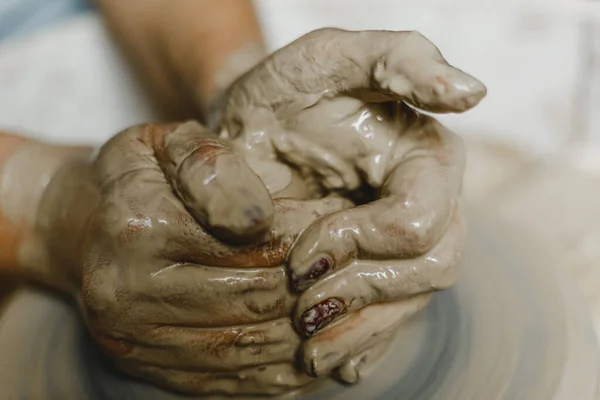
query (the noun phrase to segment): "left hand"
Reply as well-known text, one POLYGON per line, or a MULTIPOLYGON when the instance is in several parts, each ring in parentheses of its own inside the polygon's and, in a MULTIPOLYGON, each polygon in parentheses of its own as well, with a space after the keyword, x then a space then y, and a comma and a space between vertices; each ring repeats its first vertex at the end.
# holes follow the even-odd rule
MULTIPOLYGON (((430 292, 449 287, 456 279, 456 268, 464 245, 465 229, 460 210, 459 198, 464 167, 464 150, 460 139, 432 118, 421 114, 406 104, 431 112, 463 112, 475 106, 486 93, 485 87, 475 79, 448 64, 434 45, 417 32, 351 32, 334 29, 325 29, 310 33, 276 52, 235 83, 226 96, 220 121, 223 135, 242 142, 250 154, 257 154, 261 159, 282 160, 294 165, 306 177, 320 183, 324 192, 352 192, 366 184, 379 191, 374 202, 320 218, 302 234, 291 251, 289 264, 294 287, 303 292, 297 304, 296 325, 307 338, 302 347, 302 361, 305 371, 314 376, 325 375, 377 344, 409 316, 425 305, 430 292)), ((345 374, 347 381, 357 378, 355 372, 345 374)))
MULTIPOLYGON (((62 288, 77 300, 91 335, 120 369, 169 389, 192 394, 278 394, 304 386, 312 380, 296 368, 295 358, 302 341, 289 318, 298 295, 291 293, 285 262, 287 252, 300 232, 322 215, 338 211, 350 205, 347 200, 338 198, 307 200, 272 198, 252 170, 229 147, 196 122, 179 124, 142 125, 129 128, 110 139, 94 157, 60 158, 61 165, 42 188, 35 218, 38 247, 28 247, 30 255, 20 267, 39 279, 44 275, 53 286, 62 288)), ((41 177, 17 180, 16 170, 47 170, 50 164, 32 164, 31 156, 58 153, 51 145, 33 144, 35 152, 19 153, 20 164, 12 163, 5 171, 12 182, 45 182, 41 177)))

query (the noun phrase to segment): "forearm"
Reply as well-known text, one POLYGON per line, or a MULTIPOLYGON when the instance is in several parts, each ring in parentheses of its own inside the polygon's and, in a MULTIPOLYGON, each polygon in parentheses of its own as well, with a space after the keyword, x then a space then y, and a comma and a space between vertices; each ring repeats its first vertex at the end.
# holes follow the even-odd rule
POLYGON ((250 0, 222 0, 216 3, 212 0, 96 0, 112 31, 146 83, 167 111, 180 117, 198 116, 193 111, 205 112, 208 105, 230 83, 264 57, 264 48, 259 25, 250 0))
MULTIPOLYGON (((47 190, 56 175, 65 165, 78 158, 89 158, 90 149, 79 147, 55 146, 39 142, 15 135, 0 132, 0 274, 4 276, 26 277, 52 284, 56 271, 52 271, 52 257, 44 233, 40 231, 40 209, 46 195, 47 190)), ((69 214, 73 211, 70 207, 62 210, 63 214, 69 214)), ((74 238, 64 236, 60 239, 68 242, 74 238)), ((67 206, 66 202, 61 204, 67 206)))

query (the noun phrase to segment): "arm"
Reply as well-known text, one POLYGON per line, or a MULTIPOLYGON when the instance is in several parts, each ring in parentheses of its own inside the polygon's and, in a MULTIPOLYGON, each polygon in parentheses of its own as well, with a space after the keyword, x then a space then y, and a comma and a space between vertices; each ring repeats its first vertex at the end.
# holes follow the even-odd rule
POLYGON ((264 47, 259 25, 250 0, 220 0, 217 5, 211 0, 130 0, 126 1, 110 0, 97 0, 98 5, 113 33, 153 96, 160 101, 159 106, 171 116, 181 117, 202 116, 213 99, 234 80, 264 57, 264 47))
MULTIPOLYGON (((42 207, 48 194, 46 190, 56 175, 62 171, 64 166, 79 159, 88 160, 91 152, 90 148, 80 147, 54 146, 7 133, 0 132, 0 276, 32 279, 62 289, 66 289, 66 278, 52 269, 49 247, 42 238, 43 232, 43 223, 47 218, 42 207)), ((56 243, 66 250, 77 242, 75 237, 77 229, 69 229, 67 233, 56 234, 56 243)), ((73 223, 77 221, 76 216, 82 207, 72 207, 66 203, 65 211, 61 215, 73 223)), ((61 196, 68 198, 72 191, 81 189, 74 186, 64 190, 61 196)), ((61 217, 57 213, 54 218, 61 217)))

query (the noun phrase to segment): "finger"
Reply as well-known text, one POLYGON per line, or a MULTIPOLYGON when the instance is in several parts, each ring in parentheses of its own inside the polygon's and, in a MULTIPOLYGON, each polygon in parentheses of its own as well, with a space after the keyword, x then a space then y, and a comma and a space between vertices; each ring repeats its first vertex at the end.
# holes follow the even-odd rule
POLYGON ((461 185, 464 162, 462 143, 458 137, 431 118, 420 116, 414 126, 399 139, 394 152, 398 160, 391 160, 393 166, 380 190, 380 199, 368 204, 333 214, 323 218, 313 224, 301 235, 290 254, 291 277, 297 289, 304 289, 321 276, 344 265, 353 259, 397 259, 415 257, 429 251, 441 238, 446 229, 458 200, 461 185))
MULTIPOLYGON (((473 77, 447 63, 436 46, 418 32, 378 32, 383 35, 388 34, 390 38, 384 39, 384 48, 374 66, 373 73, 373 81, 377 87, 385 93, 390 93, 418 108, 428 111, 441 113, 446 112, 464 112, 477 105, 486 94, 486 89, 483 84, 473 77)), ((376 39, 366 38, 367 41, 376 39)))
POLYGON ((282 198, 274 200, 274 207, 275 211, 274 220, 268 233, 259 241, 247 246, 232 246, 222 242, 205 231, 198 229, 192 218, 175 210, 171 210, 174 214, 169 220, 178 220, 178 224, 171 224, 165 229, 170 229, 168 242, 161 254, 163 258, 178 262, 191 262, 204 265, 228 267, 253 268, 273 267, 281 265, 285 262, 289 250, 296 239, 311 223, 324 216, 349 207, 353 204, 345 199, 332 197, 316 200, 298 200, 282 198))
POLYGON ((300 340, 287 318, 264 323, 224 328, 200 328, 168 325, 156 326, 147 325, 138 328, 134 341, 113 335, 99 333, 93 334, 100 346, 114 358, 122 362, 143 363, 169 368, 191 369, 201 371, 232 371, 252 366, 294 361, 300 340))
POLYGON ((486 87, 475 78, 448 64, 435 45, 416 31, 349 31, 328 28, 315 31, 308 34, 275 53, 263 65, 264 71, 254 71, 257 75, 275 72, 283 77, 283 82, 288 82, 294 93, 307 93, 315 97, 311 102, 315 102, 325 93, 329 96, 339 93, 354 92, 368 101, 395 100, 405 101, 421 109, 434 112, 463 112, 475 106, 486 94, 486 87))
POLYGON ((225 373, 187 371, 179 369, 164 368, 151 365, 119 365, 123 370, 167 389, 187 394, 197 395, 274 395, 286 393, 310 383, 314 380, 296 369, 292 363, 260 366, 242 370, 225 373))
POLYGON ((295 298, 289 290, 289 279, 283 266, 268 268, 232 268, 205 266, 193 264, 165 264, 162 268, 132 285, 131 291, 128 297, 131 307, 125 310, 119 318, 128 325, 135 321, 144 324, 177 324, 201 327, 217 327, 256 323, 275 319, 290 315, 295 303, 295 298))
POLYGON ((360 310, 303 342, 300 352, 300 361, 304 371, 311 376, 316 377, 329 375, 331 371, 347 362, 353 357, 361 353, 383 341, 390 339, 400 325, 410 317, 426 306, 430 298, 430 294, 423 294, 403 300, 371 305, 360 310))
POLYGON ((246 164, 241 157, 237 157, 229 146, 195 122, 186 122, 175 127, 169 126, 149 126, 142 139, 154 149, 159 164, 169 182, 189 211, 202 225, 212 230, 214 234, 232 240, 246 239, 265 232, 269 228, 273 218, 273 204, 268 191, 260 179, 246 164))
POLYGON ((444 289, 452 285, 457 277, 457 268, 465 242, 465 229, 463 221, 457 218, 453 222, 441 241, 429 252, 422 256, 414 259, 375 261, 355 261, 314 284, 302 294, 297 303, 295 322, 299 330, 305 335, 312 335, 338 319, 371 304, 405 298, 418 294, 444 289))

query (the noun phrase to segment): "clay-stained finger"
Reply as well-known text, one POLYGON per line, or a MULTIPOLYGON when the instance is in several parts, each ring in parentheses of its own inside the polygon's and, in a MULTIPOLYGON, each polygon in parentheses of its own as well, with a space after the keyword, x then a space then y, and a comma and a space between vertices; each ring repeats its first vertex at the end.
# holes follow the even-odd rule
POLYGON ((305 386, 315 380, 295 368, 291 363, 259 366, 232 372, 199 372, 177 369, 163 368, 151 365, 130 365, 124 364, 118 365, 125 371, 170 390, 186 394, 195 395, 266 395, 271 396, 286 393, 305 386))
POLYGON ((456 280, 460 258, 464 247, 465 235, 465 225, 458 217, 453 222, 442 240, 429 252, 424 255, 414 259, 375 261, 357 260, 317 282, 303 293, 298 300, 296 309, 295 324, 304 335, 313 335, 329 324, 368 305, 381 302, 392 301, 450 287, 456 280))
POLYGON ((128 300, 133 306, 123 311, 123 321, 138 321, 144 324, 175 324, 202 327, 215 327, 248 324, 271 320, 290 315, 295 303, 295 297, 289 289, 289 280, 284 266, 269 268, 231 268, 206 266, 191 264, 165 264, 163 268, 132 284, 128 300))
POLYGON ((397 158, 391 160, 391 168, 380 191, 378 200, 370 203, 325 217, 310 226, 299 238, 290 254, 290 266, 292 278, 297 288, 303 290, 315 280, 355 259, 398 259, 416 257, 429 251, 443 236, 452 217, 452 212, 458 204, 464 167, 464 150, 460 138, 429 117, 415 116, 411 127, 398 139, 394 153, 397 158))
POLYGON ((196 122, 191 121, 179 125, 174 128, 170 126, 149 126, 143 136, 143 140, 154 149, 159 164, 169 182, 189 211, 199 222, 221 237, 231 240, 247 239, 264 232, 269 228, 273 218, 273 204, 269 193, 260 179, 232 149, 223 141, 196 122))
POLYGON ((94 165, 100 185, 101 190, 104 194, 113 189, 113 184, 125 176, 134 172, 146 170, 151 171, 154 179, 159 180, 166 185, 162 172, 157 163, 153 149, 141 139, 150 125, 137 125, 126 129, 114 136, 103 145, 98 153, 94 165))
POLYGON ((202 371, 232 371, 253 366, 277 363, 293 362, 300 343, 300 340, 287 318, 252 325, 244 325, 222 328, 203 328, 169 325, 147 325, 137 327, 132 339, 96 332, 94 336, 101 347, 115 359, 122 362, 143 363, 169 368, 178 368, 202 371))
POLYGON ((172 219, 178 218, 180 223, 170 225, 171 232, 167 235, 168 240, 162 255, 166 259, 181 262, 192 262, 205 265, 245 268, 258 268, 279 266, 285 262, 289 250, 297 238, 311 223, 324 216, 352 206, 351 202, 342 198, 331 197, 317 200, 299 200, 282 198, 274 200, 275 216, 270 229, 265 236, 253 244, 246 246, 235 246, 224 243, 203 230, 199 229, 191 217, 179 212, 172 219))
POLYGON ((333 370, 349 361, 353 357, 378 344, 382 341, 388 340, 395 332, 399 325, 427 305, 431 294, 422 294, 403 300, 371 305, 349 315, 345 318, 303 342, 300 352, 300 362, 305 372, 311 376, 318 377, 327 375, 333 370))
MULTIPOLYGON (((486 94, 486 87, 475 78, 448 64, 436 46, 417 31, 350 31, 328 28, 314 31, 300 38, 276 52, 254 70, 248 84, 260 76, 274 73, 282 76, 291 87, 290 92, 316 95, 355 92, 369 101, 395 100, 406 101, 419 108, 434 112, 462 112, 474 107, 486 94)), ((284 96, 287 92, 279 87, 278 96, 284 96)))

